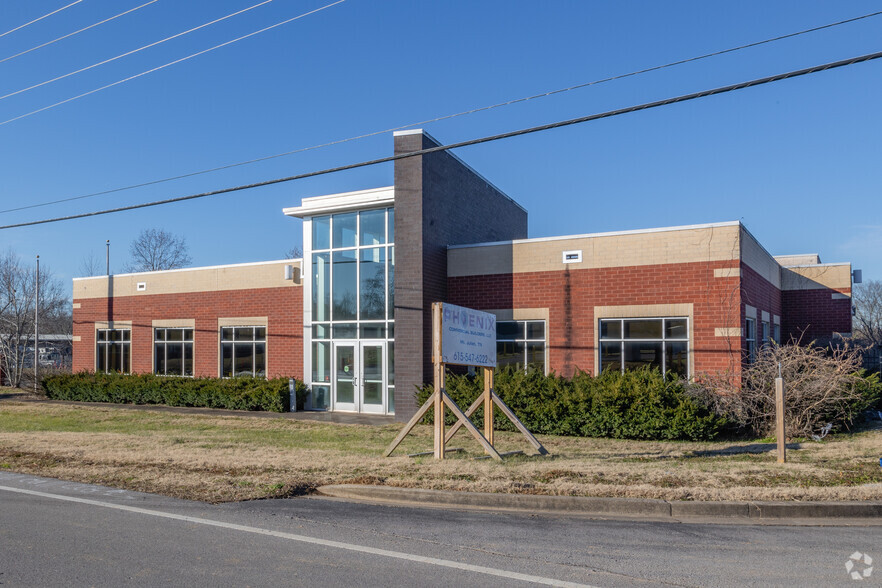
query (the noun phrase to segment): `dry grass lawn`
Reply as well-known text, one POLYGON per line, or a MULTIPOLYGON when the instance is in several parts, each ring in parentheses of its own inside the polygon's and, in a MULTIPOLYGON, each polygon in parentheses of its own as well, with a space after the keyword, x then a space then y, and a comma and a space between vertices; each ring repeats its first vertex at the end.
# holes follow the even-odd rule
MULTIPOLYGON (((384 449, 400 429, 400 425, 374 426, 328 424, 302 420, 172 414, 167 412, 121 410, 99 405, 67 405, 20 402, 7 388, 0 403, 0 470, 26 473, 213 502, 300 495, 326 483, 362 483, 421 488, 533 494, 636 497, 693 500, 882 500, 882 429, 791 445, 787 464, 776 464, 773 442, 651 442, 540 436, 553 457, 526 456, 509 458, 503 463, 472 459, 482 452, 464 430, 449 445, 466 451, 440 463, 429 457, 409 458, 405 454, 432 449, 431 429, 419 426, 390 459, 381 457, 384 449)), ((498 450, 532 449, 518 434, 497 432, 498 450)))

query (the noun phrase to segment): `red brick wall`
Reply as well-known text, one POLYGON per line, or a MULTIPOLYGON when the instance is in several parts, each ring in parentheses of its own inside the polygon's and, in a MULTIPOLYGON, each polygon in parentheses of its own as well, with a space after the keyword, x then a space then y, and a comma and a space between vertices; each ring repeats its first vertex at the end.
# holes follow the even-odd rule
POLYGON ((739 284, 739 278, 714 278, 714 269, 733 266, 733 261, 709 262, 610 268, 453 277, 448 279, 448 299, 451 303, 478 309, 549 308, 547 343, 549 350, 549 368, 559 374, 570 375, 577 369, 594 372, 594 331, 597 319, 593 312, 594 306, 606 306, 693 303, 693 329, 693 373, 737 372, 741 370, 738 355, 741 339, 714 336, 717 327, 739 327, 742 315, 739 284))
POLYGON ((769 313, 769 338, 774 335, 774 314, 782 318, 782 339, 787 340, 783 326, 783 313, 782 292, 746 264, 742 262, 741 266, 742 276, 742 293, 741 320, 743 329, 746 316, 745 304, 757 308, 757 315, 749 317, 755 319, 756 335, 756 348, 759 349, 762 342, 762 311, 769 313))
MULTIPOLYGON (((742 262, 741 266, 742 276, 742 303, 753 306, 759 311, 765 311, 772 315, 782 316, 782 292, 746 264, 742 262)), ((760 313, 758 320, 762 321, 760 313)))
POLYGON ((153 319, 195 319, 194 347, 195 371, 197 376, 217 377, 219 373, 219 347, 218 318, 266 316, 268 320, 267 329, 267 373, 268 377, 283 376, 303 377, 302 307, 302 287, 286 287, 165 295, 149 295, 75 300, 81 307, 73 311, 73 335, 80 340, 73 343, 73 371, 95 370, 95 321, 132 321, 132 371, 139 373, 152 373, 153 319))
POLYGON ((850 288, 835 290, 829 289, 795 290, 782 292, 784 315, 782 327, 782 336, 786 341, 793 337, 805 344, 814 341, 821 343, 828 341, 834 333, 850 333, 852 329, 851 298, 833 300, 833 293, 850 294, 850 288))

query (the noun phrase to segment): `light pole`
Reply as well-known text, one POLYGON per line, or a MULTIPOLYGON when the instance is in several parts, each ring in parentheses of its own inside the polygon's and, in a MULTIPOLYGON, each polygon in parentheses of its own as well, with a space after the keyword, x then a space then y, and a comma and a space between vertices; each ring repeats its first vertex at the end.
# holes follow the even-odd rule
POLYGON ((35 285, 35 325, 34 354, 34 392, 37 393, 38 387, 39 348, 39 311, 40 289, 40 266, 39 255, 36 255, 36 262, 35 285))
POLYGON ((109 277, 110 273, 110 243, 109 239, 107 240, 106 241, 106 273, 109 277))

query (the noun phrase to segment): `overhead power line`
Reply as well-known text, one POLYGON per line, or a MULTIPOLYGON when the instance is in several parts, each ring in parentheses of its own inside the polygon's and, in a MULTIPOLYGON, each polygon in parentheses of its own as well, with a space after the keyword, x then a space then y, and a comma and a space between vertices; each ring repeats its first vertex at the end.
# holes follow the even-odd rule
POLYGON ((151 0, 143 4, 110 17, 93 24, 31 48, 2 59, 0 59, 0 63, 5 62, 50 45, 106 23, 136 11, 158 1, 159 0, 151 0))
POLYGON ((0 210, 0 214, 35 208, 120 192, 215 172, 261 162, 294 154, 354 141, 408 128, 412 128, 450 119, 563 93, 570 91, 681 65, 778 41, 838 26, 880 15, 882 11, 867 14, 771 38, 668 63, 596 80, 494 104, 398 126, 311 146, 304 147, 275 154, 173 176, 101 191, 3 210, 0 210))
POLYGON ((0 37, 3 37, 33 24, 73 6, 83 1, 84 0, 77 0, 69 4, 44 15, 1 34, 0 33, 0 37))
POLYGON ((170 62, 92 90, 47 106, 10 119, 0 122, 0 126, 19 120, 56 107, 121 84, 193 58, 234 43, 267 31, 324 10, 346 1, 338 0, 324 6, 274 24, 264 28, 223 43, 170 62))
POLYGON ((274 0, 263 0, 262 2, 232 13, 157 41, 79 69, 7 94, 0 96, 1 100, 20 94, 78 74, 112 62, 117 60, 140 52, 215 24, 257 8, 273 1, 274 0))
POLYGON ((744 89, 882 58, 882 51, 869 54, 757 79, 638 105, 508 132, 386 157, 244 185, 139 204, 66 216, 0 226, 0 230, 58 222, 162 205, 225 194, 364 167, 437 152, 445 151, 583 123, 674 104, 744 89))

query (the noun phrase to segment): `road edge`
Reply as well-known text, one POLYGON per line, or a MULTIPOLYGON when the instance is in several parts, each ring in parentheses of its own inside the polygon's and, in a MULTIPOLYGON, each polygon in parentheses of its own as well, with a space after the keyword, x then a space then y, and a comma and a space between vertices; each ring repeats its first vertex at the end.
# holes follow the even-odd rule
POLYGON ((320 495, 345 499, 419 506, 441 506, 525 511, 533 513, 574 514, 651 519, 705 518, 742 520, 831 519, 882 519, 882 502, 850 501, 828 502, 716 501, 671 501, 667 500, 599 497, 559 496, 466 492, 349 484, 320 486, 317 491, 320 495))

